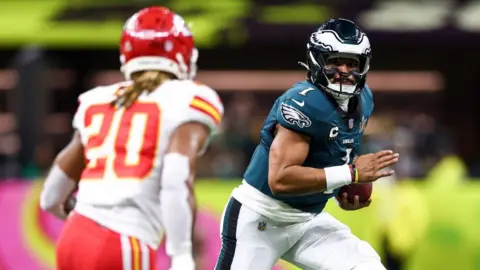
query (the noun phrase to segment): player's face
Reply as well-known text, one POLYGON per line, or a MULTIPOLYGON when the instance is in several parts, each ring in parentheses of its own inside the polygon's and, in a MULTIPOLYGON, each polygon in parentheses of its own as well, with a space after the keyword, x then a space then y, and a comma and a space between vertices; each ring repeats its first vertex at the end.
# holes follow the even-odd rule
POLYGON ((359 65, 358 61, 352 59, 344 58, 332 58, 327 61, 325 68, 329 70, 336 71, 330 79, 331 83, 348 85, 352 85, 356 84, 355 77, 351 74, 359 71, 359 65))

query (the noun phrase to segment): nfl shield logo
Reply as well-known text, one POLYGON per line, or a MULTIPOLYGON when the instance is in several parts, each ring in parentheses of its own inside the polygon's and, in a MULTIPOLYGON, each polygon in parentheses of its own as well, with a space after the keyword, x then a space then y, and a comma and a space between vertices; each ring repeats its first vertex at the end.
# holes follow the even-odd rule
POLYGON ((349 129, 352 129, 354 126, 354 119, 350 118, 352 119, 349 119, 348 124, 349 129))
POLYGON ((258 223, 258 230, 260 231, 264 231, 266 227, 266 225, 267 225, 265 221, 262 221, 258 223))
POLYGON ((364 117, 362 117, 362 120, 360 124, 360 132, 364 131, 365 128, 367 124, 367 119, 364 117))

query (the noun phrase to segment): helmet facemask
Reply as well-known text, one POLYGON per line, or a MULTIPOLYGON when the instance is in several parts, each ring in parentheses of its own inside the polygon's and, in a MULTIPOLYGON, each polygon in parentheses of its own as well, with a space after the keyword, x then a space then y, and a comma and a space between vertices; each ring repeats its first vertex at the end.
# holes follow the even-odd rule
POLYGON ((312 76, 316 79, 313 82, 318 84, 335 98, 344 99, 349 98, 360 93, 365 84, 366 76, 369 69, 370 58, 364 55, 360 55, 348 53, 326 52, 316 51, 310 50, 308 54, 311 64, 315 66, 313 70, 318 70, 316 76, 312 76), (346 69, 342 68, 346 65, 346 69))

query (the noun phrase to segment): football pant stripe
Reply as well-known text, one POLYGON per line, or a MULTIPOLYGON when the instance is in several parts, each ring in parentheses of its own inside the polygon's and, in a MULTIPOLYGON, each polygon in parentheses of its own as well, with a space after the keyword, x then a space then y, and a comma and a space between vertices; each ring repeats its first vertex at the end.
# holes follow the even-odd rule
POLYGON ((148 247, 145 243, 141 242, 140 241, 141 259, 141 270, 150 270, 150 251, 148 247))
POLYGON ((123 270, 132 270, 132 253, 131 248, 130 241, 129 237, 125 235, 121 235, 120 237, 121 241, 122 256, 122 260, 123 270))
POLYGON ((235 199, 231 198, 227 206, 224 217, 223 221, 221 237, 222 239, 222 245, 220 254, 216 265, 215 270, 227 270, 231 269, 235 253, 236 245, 237 240, 236 235, 238 219, 242 205, 242 204, 235 199))
POLYGON ((141 258, 139 241, 136 239, 132 237, 129 237, 131 245, 131 247, 132 253, 131 251, 132 257, 132 270, 141 270, 141 258))

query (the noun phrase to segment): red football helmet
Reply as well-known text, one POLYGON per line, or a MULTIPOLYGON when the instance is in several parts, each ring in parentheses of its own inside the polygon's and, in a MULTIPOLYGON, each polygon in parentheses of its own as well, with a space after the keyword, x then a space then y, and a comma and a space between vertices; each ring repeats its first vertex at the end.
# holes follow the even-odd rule
POLYGON ((179 79, 193 79, 196 73, 196 64, 198 56, 198 52, 195 47, 192 34, 182 17, 168 9, 163 7, 150 7, 141 10, 128 19, 123 30, 120 47, 120 60, 122 65, 121 69, 128 81, 134 72, 149 70, 158 70, 168 72, 175 75, 179 79))

